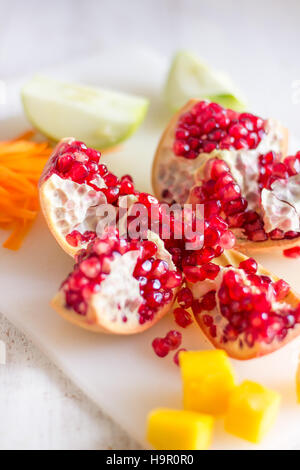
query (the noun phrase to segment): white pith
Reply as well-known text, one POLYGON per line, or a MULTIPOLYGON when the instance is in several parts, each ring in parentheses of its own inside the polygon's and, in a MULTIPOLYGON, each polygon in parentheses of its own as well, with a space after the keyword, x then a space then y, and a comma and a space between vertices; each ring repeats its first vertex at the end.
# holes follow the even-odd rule
POLYGON ((297 174, 285 180, 276 180, 271 186, 271 191, 264 189, 262 192, 262 201, 263 219, 268 232, 276 228, 286 231, 292 230, 297 232, 300 231, 300 174, 297 174))
POLYGON ((292 230, 297 232, 300 231, 299 219, 299 215, 296 211, 294 207, 290 205, 286 202, 279 199, 276 196, 272 191, 263 188, 261 196, 262 212, 264 224, 264 228, 267 233, 275 229, 279 229, 285 232, 292 230))
POLYGON ((129 328, 138 323, 139 319, 138 310, 143 301, 143 297, 140 294, 139 281, 133 277, 133 272, 139 255, 139 251, 129 251, 122 256, 116 254, 110 265, 110 272, 106 279, 101 284, 98 292, 92 295, 90 302, 90 306, 94 307, 99 316, 106 315, 105 323, 121 323, 125 328, 129 328), (126 318, 125 322, 122 320, 126 318))
MULTIPOLYGON (((67 234, 77 229, 82 234, 86 231, 95 231, 99 222, 99 214, 97 210, 99 206, 107 203, 106 196, 100 191, 95 190, 85 183, 80 184, 68 179, 64 179, 56 174, 52 174, 43 184, 43 191, 45 200, 47 201, 48 215, 54 226, 61 237, 65 238, 67 234)), ((99 176, 98 184, 106 187, 104 182, 99 176)))
POLYGON ((248 209, 254 209, 259 204, 258 177, 258 156, 267 152, 272 151, 280 153, 283 136, 281 130, 279 123, 275 120, 269 119, 267 122, 267 132, 257 147, 251 150, 247 149, 235 150, 230 151, 226 150, 215 150, 209 154, 201 153, 197 158, 192 160, 176 156, 172 150, 174 139, 174 130, 168 133, 161 147, 160 156, 156 170, 156 176, 160 193, 160 197, 164 189, 168 189, 173 196, 167 202, 175 201, 182 204, 187 201, 189 192, 196 180, 195 173, 197 169, 203 166, 207 160, 214 158, 220 158, 226 161, 234 178, 239 185, 243 196, 249 201, 248 209))

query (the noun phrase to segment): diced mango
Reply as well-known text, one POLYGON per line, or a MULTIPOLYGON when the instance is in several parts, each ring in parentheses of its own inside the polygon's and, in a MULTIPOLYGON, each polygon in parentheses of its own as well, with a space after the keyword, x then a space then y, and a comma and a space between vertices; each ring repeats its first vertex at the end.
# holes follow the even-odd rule
POLYGON ((280 403, 280 394, 257 383, 249 381, 244 381, 241 385, 237 386, 233 391, 230 397, 228 411, 225 417, 225 427, 226 431, 239 437, 254 443, 259 443, 275 422, 280 403))
POLYGON ((159 450, 205 450, 209 448, 211 443, 214 420, 212 416, 189 411, 160 408, 152 411, 148 416, 147 435, 147 439, 154 449, 159 450))
POLYGON ((229 396, 235 385, 235 376, 233 368, 226 353, 221 350, 210 350, 208 351, 193 351, 181 352, 179 358, 183 383, 183 401, 184 409, 194 411, 216 415, 224 414, 227 409, 229 396))
POLYGON ((299 404, 300 402, 300 358, 299 356, 299 361, 296 374, 296 384, 297 400, 299 404))

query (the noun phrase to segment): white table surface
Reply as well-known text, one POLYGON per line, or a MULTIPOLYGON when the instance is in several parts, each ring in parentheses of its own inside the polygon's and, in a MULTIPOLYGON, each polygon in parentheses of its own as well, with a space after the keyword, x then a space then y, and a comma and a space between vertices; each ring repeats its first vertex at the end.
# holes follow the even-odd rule
MULTIPOLYGON (((202 1, 198 0, 118 0, 55 0, 44 2, 37 0, 0 0, 0 80, 5 80, 36 71, 45 66, 59 64, 95 53, 103 48, 126 43, 144 45, 168 56, 178 48, 193 49, 209 62, 230 73, 249 98, 251 108, 267 116, 277 117, 296 134, 300 136, 300 91, 300 63, 298 59, 300 3, 296 0, 270 0, 246 2, 223 0, 202 1)), ((0 315, 0 340, 5 340, 7 347, 7 364, 0 367, 0 449, 108 449, 136 449, 136 443, 96 407, 77 389, 61 373, 24 335, 0 315)))

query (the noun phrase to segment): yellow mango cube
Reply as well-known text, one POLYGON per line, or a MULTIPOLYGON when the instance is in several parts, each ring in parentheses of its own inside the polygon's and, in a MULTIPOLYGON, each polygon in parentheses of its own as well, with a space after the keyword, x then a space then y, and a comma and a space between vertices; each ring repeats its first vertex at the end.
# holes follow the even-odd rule
POLYGON ((225 417, 225 427, 226 431, 239 437, 254 443, 259 443, 273 425, 277 415, 280 403, 280 394, 257 383, 249 381, 244 381, 241 385, 237 386, 233 391, 230 397, 228 411, 225 417))
POLYGON ((225 351, 221 350, 210 350, 208 351, 193 351, 181 352, 179 356, 183 385, 183 403, 184 409, 194 411, 215 415, 225 414, 227 407, 230 394, 235 385, 235 377, 234 370, 225 351))
POLYGON ((159 450, 204 450, 208 449, 211 443, 214 420, 211 416, 198 413, 181 410, 175 410, 164 408, 152 410, 148 417, 147 432, 147 439, 154 449, 159 450))

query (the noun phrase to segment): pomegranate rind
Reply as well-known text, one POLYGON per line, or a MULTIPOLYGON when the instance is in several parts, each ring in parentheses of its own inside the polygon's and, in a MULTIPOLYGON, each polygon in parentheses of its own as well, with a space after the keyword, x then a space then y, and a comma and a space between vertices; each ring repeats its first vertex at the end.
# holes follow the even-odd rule
MULTIPOLYGON (((242 360, 247 360, 260 357, 269 354, 274 351, 281 348, 295 338, 300 335, 300 324, 296 325, 293 329, 289 331, 286 337, 280 341, 274 341, 270 344, 256 342, 252 348, 245 346, 240 349, 238 341, 229 341, 226 343, 220 343, 217 338, 213 338, 210 334, 208 325, 207 327, 203 321, 203 318, 206 312, 204 310, 201 315, 195 315, 192 313, 196 325, 198 325, 209 341, 216 348, 225 350, 231 358, 242 360)), ((228 266, 229 264, 237 268, 242 261, 243 261, 249 258, 236 250, 226 250, 220 257, 215 259, 214 262, 215 263, 222 267, 228 266)), ((284 303, 288 304, 293 307, 296 307, 300 302, 300 295, 290 288, 289 294, 284 299, 284 303)), ((257 275, 266 275, 276 282, 280 279, 262 266, 258 265, 257 275)), ((216 307, 215 309, 207 313, 214 317, 220 315, 218 310, 216 307)), ((187 284, 192 290, 193 284, 187 282, 187 284)))

